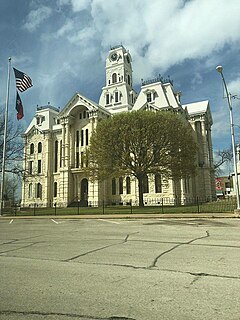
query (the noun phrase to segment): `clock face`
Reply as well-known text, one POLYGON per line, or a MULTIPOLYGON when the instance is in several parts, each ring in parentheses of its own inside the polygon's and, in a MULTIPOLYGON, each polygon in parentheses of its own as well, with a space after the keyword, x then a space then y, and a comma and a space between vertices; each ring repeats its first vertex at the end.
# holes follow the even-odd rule
POLYGON ((116 61, 118 57, 117 53, 116 52, 111 55, 111 59, 112 61, 116 61))

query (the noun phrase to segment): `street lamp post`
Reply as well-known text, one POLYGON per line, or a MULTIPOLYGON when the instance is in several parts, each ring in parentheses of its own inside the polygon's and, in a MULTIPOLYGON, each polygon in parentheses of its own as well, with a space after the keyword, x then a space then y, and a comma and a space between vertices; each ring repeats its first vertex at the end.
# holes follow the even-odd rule
POLYGON ((237 170, 236 153, 235 145, 234 128, 233 120, 232 107, 232 99, 231 95, 228 91, 228 90, 225 79, 223 73, 223 67, 221 66, 217 66, 216 69, 221 75, 224 86, 226 92, 229 109, 230 115, 230 120, 231 134, 232 144, 233 158, 234 166, 235 184, 236 188, 237 208, 237 213, 240 213, 240 202, 239 189, 238 174, 237 170))

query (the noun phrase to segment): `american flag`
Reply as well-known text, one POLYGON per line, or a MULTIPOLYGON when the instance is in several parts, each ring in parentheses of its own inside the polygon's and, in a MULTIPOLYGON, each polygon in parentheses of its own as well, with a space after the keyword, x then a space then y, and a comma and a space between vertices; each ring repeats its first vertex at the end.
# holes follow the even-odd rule
POLYGON ((32 87, 32 81, 30 77, 26 74, 14 68, 13 67, 14 71, 16 80, 16 86, 19 91, 22 92, 28 89, 28 88, 32 87))

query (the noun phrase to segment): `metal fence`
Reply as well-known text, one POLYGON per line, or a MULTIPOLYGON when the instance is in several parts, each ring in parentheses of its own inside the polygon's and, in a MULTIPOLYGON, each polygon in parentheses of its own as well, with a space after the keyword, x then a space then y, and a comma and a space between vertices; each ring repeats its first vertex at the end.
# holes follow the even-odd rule
POLYGON ((224 199, 220 199, 213 201, 207 198, 203 198, 195 197, 197 198, 179 199, 173 198, 151 199, 151 201, 145 202, 145 206, 143 208, 138 206, 135 202, 131 201, 127 202, 110 202, 106 201, 92 202, 85 203, 85 206, 81 206, 81 201, 75 201, 74 205, 66 207, 62 202, 55 202, 49 207, 45 207, 40 203, 35 202, 24 208, 16 207, 5 207, 3 210, 3 214, 8 215, 31 215, 35 216, 44 215, 67 215, 102 214, 113 214, 154 213, 160 213, 164 214, 173 213, 196 213, 233 212, 237 206, 235 197, 228 197, 224 199))

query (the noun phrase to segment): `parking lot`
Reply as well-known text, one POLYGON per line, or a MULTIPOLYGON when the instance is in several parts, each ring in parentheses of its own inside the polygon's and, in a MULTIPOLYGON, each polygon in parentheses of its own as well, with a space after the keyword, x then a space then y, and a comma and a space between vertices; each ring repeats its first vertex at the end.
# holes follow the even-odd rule
POLYGON ((164 320, 175 319, 182 320, 202 319, 240 320, 240 219, 234 219, 50 219, 0 219, 0 319, 32 319, 61 319, 142 320, 164 320))

